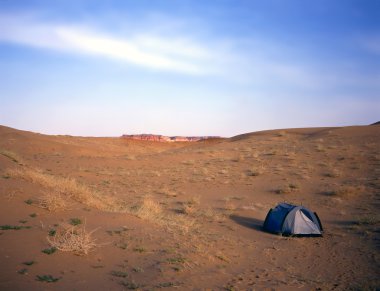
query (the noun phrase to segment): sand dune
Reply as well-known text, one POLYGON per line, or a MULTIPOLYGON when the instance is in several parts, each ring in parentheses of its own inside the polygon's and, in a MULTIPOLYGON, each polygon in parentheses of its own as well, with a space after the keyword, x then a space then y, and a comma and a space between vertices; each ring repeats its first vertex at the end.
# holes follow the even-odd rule
POLYGON ((123 290, 128 289, 151 290, 159 289, 176 290, 258 290, 266 289, 298 290, 374 290, 380 286, 379 226, 380 172, 380 125, 366 126, 277 130, 250 133, 226 139, 192 142, 165 143, 114 138, 101 138, 43 135, 0 126, 0 193, 2 200, 0 207, 0 290, 123 290), (296 238, 276 236, 262 231, 261 226, 268 210, 283 201, 304 205, 318 212, 325 230, 323 238, 296 238))

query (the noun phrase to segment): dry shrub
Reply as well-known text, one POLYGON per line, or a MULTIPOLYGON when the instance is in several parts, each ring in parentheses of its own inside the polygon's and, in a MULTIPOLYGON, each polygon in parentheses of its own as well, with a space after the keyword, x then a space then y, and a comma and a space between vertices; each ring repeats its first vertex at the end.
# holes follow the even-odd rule
POLYGON ((136 207, 135 208, 135 215, 139 217, 148 220, 160 220, 162 219, 163 213, 161 205, 155 201, 149 196, 145 196, 147 197, 144 197, 141 203, 141 204, 136 207))
POLYGON ((184 202, 182 202, 182 206, 180 210, 179 211, 184 214, 192 214, 196 213, 198 209, 197 208, 196 206, 200 205, 200 196, 193 196, 188 200, 184 202))
POLYGON ((46 192, 39 200, 39 206, 50 211, 56 211, 63 210, 67 209, 67 205, 66 201, 62 198, 61 194, 56 192, 46 192))
POLYGON ((183 204, 181 208, 179 210, 180 213, 186 214, 190 215, 195 213, 196 212, 196 208, 192 205, 187 204, 183 204))
POLYGON ((62 228, 57 230, 55 236, 51 237, 46 237, 51 246, 61 251, 68 252, 72 252, 77 255, 86 255, 95 248, 99 246, 96 241, 92 236, 96 229, 90 232, 86 232, 85 226, 79 227, 68 225, 63 225, 62 228))
POLYGON ((6 157, 14 162, 19 164, 22 165, 23 163, 22 158, 20 158, 18 154, 14 153, 14 152, 3 149, 0 149, 0 155, 2 155, 6 157))
POLYGON ((103 196, 95 191, 90 189, 85 185, 79 183, 73 178, 59 177, 43 173, 40 169, 26 168, 19 168, 7 171, 12 177, 19 177, 33 183, 42 185, 44 187, 54 190, 54 192, 67 197, 91 207, 101 210, 116 212, 124 212, 125 210, 124 206, 118 201, 116 199, 109 196, 103 196))
POLYGON ((325 173, 325 176, 328 177, 332 178, 336 178, 341 176, 341 172, 336 169, 332 169, 331 171, 325 173))
POLYGON ((149 195, 143 198, 141 203, 135 207, 134 206, 133 212, 136 216, 146 220, 165 227, 169 230, 178 230, 184 233, 186 233, 195 227, 195 220, 189 218, 185 216, 175 215, 165 212, 160 204, 152 199, 149 195))
POLYGON ((263 165, 261 165, 257 167, 254 167, 246 171, 247 176, 258 176, 264 173, 264 169, 263 165))
POLYGON ((237 208, 236 204, 229 200, 227 201, 225 201, 224 208, 226 210, 230 212, 232 212, 236 210, 237 208))
POLYGON ((209 207, 210 208, 207 208, 198 212, 198 215, 201 217, 211 220, 211 221, 215 221, 220 222, 225 221, 226 217, 226 215, 215 210, 209 207))
POLYGON ((299 186, 298 185, 293 183, 289 183, 275 190, 275 193, 280 194, 289 194, 295 192, 299 190, 299 186))
POLYGON ((345 185, 343 186, 341 186, 333 190, 329 191, 326 192, 326 194, 330 196, 343 197, 349 197, 359 193, 363 190, 362 187, 357 187, 345 185))

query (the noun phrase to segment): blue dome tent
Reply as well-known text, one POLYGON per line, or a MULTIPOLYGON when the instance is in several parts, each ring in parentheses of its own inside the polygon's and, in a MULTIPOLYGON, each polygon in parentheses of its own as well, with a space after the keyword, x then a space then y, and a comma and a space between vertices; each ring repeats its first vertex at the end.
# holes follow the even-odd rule
POLYGON ((273 233, 291 236, 322 236, 323 229, 320 221, 317 214, 302 206, 298 206, 286 203, 280 203, 274 208, 269 211, 264 222, 263 229, 266 231, 273 233))

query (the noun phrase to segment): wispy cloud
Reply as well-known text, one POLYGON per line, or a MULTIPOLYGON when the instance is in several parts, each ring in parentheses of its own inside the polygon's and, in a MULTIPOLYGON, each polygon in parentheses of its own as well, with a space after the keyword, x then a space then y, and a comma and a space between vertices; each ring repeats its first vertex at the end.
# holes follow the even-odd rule
POLYGON ((14 16, 0 15, 0 41, 16 43, 29 46, 75 53, 87 54, 100 56, 123 61, 132 64, 155 70, 171 71, 189 74, 201 75, 210 73, 210 63, 212 59, 212 54, 207 48, 196 42, 190 39, 182 38, 165 38, 148 35, 139 35, 128 38, 110 35, 109 34, 80 26, 56 24, 40 22, 28 17, 18 15, 14 16))
MULTIPOLYGON (((159 29, 155 28, 155 22, 143 21, 145 25, 144 30, 134 29, 138 24, 128 25, 129 31, 125 32, 113 33, 97 28, 98 26, 80 23, 57 23, 44 20, 36 14, 29 13, 8 14, 2 13, 0 17, 0 42, 9 42, 31 47, 35 47, 74 54, 113 59, 124 63, 159 72, 163 71, 196 76, 216 76, 228 81, 273 88, 273 84, 279 87, 316 90, 322 86, 332 87, 354 80, 351 84, 359 82, 360 76, 347 74, 345 69, 335 67, 330 71, 331 64, 326 64, 322 68, 314 54, 301 58, 295 48, 287 46, 275 40, 270 41, 253 35, 246 38, 223 38, 216 36, 212 39, 200 38, 188 33, 189 29, 183 29, 173 28, 169 34, 161 33, 159 29)), ((367 49, 380 54, 379 38, 369 38, 364 43, 367 49)), ((367 84, 369 79, 367 75, 365 80, 360 83, 367 84)), ((377 79, 372 83, 379 84, 377 79)), ((160 23, 165 22, 161 18, 160 23)))

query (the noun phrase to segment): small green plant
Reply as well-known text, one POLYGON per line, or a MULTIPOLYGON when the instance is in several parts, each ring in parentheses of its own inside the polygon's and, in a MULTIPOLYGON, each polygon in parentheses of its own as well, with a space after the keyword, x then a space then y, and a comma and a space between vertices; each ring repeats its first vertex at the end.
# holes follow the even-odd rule
POLYGON ((168 262, 171 264, 179 263, 182 264, 186 262, 186 258, 180 257, 177 257, 173 258, 168 258, 167 261, 168 262))
POLYGON ((28 215, 33 218, 37 217, 37 214, 35 213, 31 213, 33 214, 28 215))
POLYGON ((37 275, 36 278, 36 280, 43 282, 52 283, 56 282, 61 278, 56 278, 50 275, 37 275))
POLYGON ((55 229, 51 229, 50 231, 49 229, 48 235, 51 236, 55 236, 56 232, 56 230, 55 229))
POLYGON ((128 248, 128 244, 126 243, 120 243, 116 245, 118 246, 116 247, 120 247, 118 248, 125 250, 128 248))
POLYGON ((32 227, 28 226, 21 226, 5 225, 0 225, 0 230, 16 230, 25 229, 29 229, 32 227))
POLYGON ((159 284, 155 287, 160 288, 176 287, 178 287, 182 284, 178 282, 164 282, 159 284))
POLYGON ((33 204, 33 200, 32 199, 28 199, 24 201, 25 203, 29 205, 33 204))
POLYGON ((142 247, 136 247, 132 250, 136 252, 142 253, 146 251, 146 249, 142 247))
POLYGON ((121 271, 111 271, 111 275, 116 277, 125 278, 129 275, 125 272, 121 271))
POLYGON ((82 223, 81 219, 77 218, 71 218, 69 222, 71 225, 76 226, 82 224, 82 223))
POLYGON ((136 283, 133 281, 131 282, 127 281, 123 281, 119 283, 121 283, 121 285, 122 285, 128 289, 129 290, 135 290, 139 289, 143 287, 143 285, 140 285, 136 283))
POLYGON ((134 267, 132 270, 136 273, 143 273, 144 272, 143 268, 138 267, 134 267))
POLYGON ((57 249, 56 247, 50 247, 52 248, 47 248, 41 251, 44 253, 49 255, 54 253, 58 250, 57 249))
POLYGON ((20 270, 19 269, 18 273, 23 275, 28 273, 26 272, 29 271, 25 268, 24 268, 20 270))
POLYGON ((32 260, 33 261, 28 261, 22 263, 25 265, 30 266, 36 263, 36 262, 32 260))

